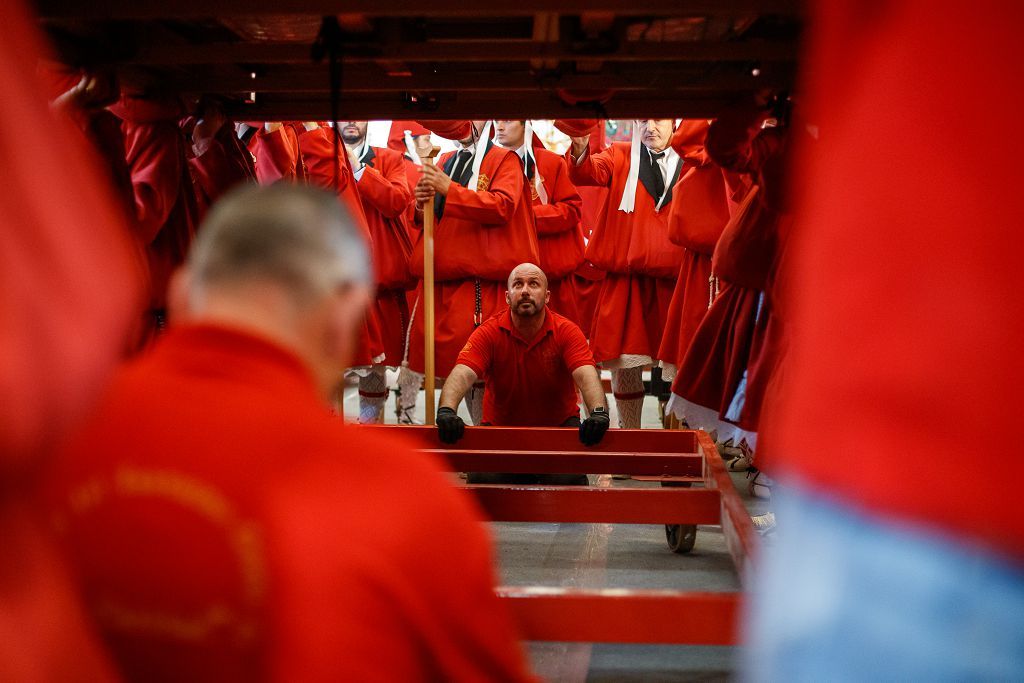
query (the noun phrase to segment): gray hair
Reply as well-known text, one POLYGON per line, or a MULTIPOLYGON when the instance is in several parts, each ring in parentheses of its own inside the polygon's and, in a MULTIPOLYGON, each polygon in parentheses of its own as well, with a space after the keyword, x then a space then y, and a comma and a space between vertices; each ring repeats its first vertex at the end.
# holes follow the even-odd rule
POLYGON ((372 285, 372 272, 368 247, 350 215, 336 195, 314 188, 279 183, 268 187, 248 186, 232 191, 215 205, 202 225, 188 257, 191 293, 190 306, 200 305, 206 291, 220 287, 234 287, 257 281, 270 281, 283 287, 299 305, 313 301, 342 285, 350 283, 372 285))

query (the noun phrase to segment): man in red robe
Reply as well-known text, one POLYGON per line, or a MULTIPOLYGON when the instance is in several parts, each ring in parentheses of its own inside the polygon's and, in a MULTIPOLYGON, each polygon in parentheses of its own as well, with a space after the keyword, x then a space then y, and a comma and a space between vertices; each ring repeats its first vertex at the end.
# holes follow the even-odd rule
MULTIPOLYGON (((420 178, 421 156, 426 155, 432 149, 431 132, 421 124, 414 121, 401 121, 397 120, 392 122, 388 140, 388 147, 402 155, 408 184, 412 193, 420 178)), ((415 221, 415 204, 410 206, 410 220, 415 221)), ((415 229, 410 225, 410 231, 415 229)))
POLYGON ((705 149, 704 140, 710 124, 706 119, 683 120, 673 135, 672 146, 688 166, 676 185, 669 220, 669 240, 684 248, 681 267, 669 308, 669 314, 658 355, 663 372, 663 379, 669 382, 673 379, 695 331, 714 298, 715 284, 712 274, 712 254, 720 236, 730 217, 730 203, 729 190, 722 169, 712 163, 705 149))
POLYGON ((566 157, 570 167, 570 177, 576 184, 608 187, 610 191, 601 221, 592 233, 586 252, 587 261, 606 272, 590 337, 595 356, 602 366, 612 371, 612 388, 618 410, 620 427, 640 428, 643 395, 642 370, 656 361, 670 301, 681 261, 682 249, 668 240, 668 216, 673 198, 672 190, 683 170, 684 163, 669 144, 673 130, 673 120, 643 120, 635 123, 632 143, 616 143, 595 155, 589 152, 589 136, 574 137, 566 157))
MULTIPOLYGON (((335 141, 336 128, 321 125, 317 122, 293 123, 298 132, 296 139, 305 180, 308 184, 335 192, 342 203, 347 209, 372 250, 373 240, 353 169, 354 163, 342 140, 335 141)), ((386 357, 374 308, 369 308, 366 316, 349 372, 360 378, 368 374, 373 365, 381 363, 386 357)))
MULTIPOLYGON (((424 165, 422 177, 416 189, 417 221, 421 222, 426 202, 433 202, 436 220, 435 245, 435 358, 437 375, 444 378, 454 366, 457 355, 474 329, 493 314, 504 308, 505 280, 514 267, 523 262, 537 263, 539 256, 530 192, 524 178, 521 162, 515 152, 501 148, 491 142, 491 121, 464 121, 452 132, 458 140, 458 150, 441 156, 436 166, 424 165)), ((419 302, 412 314, 413 324, 409 349, 409 368, 420 374, 424 369, 424 331, 421 282, 418 289, 419 302)), ((475 425, 482 420, 483 388, 481 384, 467 395, 467 403, 475 425)), ((421 235, 414 247, 411 267, 414 275, 423 278, 423 244, 421 235)))
POLYGON ((252 155, 237 137, 234 123, 224 115, 218 102, 209 98, 201 101, 199 110, 195 116, 188 119, 183 127, 191 143, 188 157, 190 169, 195 182, 201 219, 206 213, 212 204, 237 184, 256 181, 256 170, 252 155))
POLYGON ((434 458, 411 450, 403 440, 338 422, 326 410, 372 297, 372 274, 365 242, 333 193, 283 184, 268 188, 248 187, 224 198, 212 211, 174 288, 174 326, 148 355, 126 366, 118 375, 94 416, 69 446, 49 485, 51 518, 81 579, 85 600, 119 666, 129 680, 286 680, 299 673, 308 680, 526 680, 528 676, 510 619, 494 593, 491 549, 473 501, 452 487, 434 458), (430 538, 428 544, 409 544, 413 538, 430 538))
MULTIPOLYGON (((399 367, 404 356, 409 320, 409 309, 406 294, 412 283, 409 262, 412 246, 406 217, 413 204, 412 193, 408 187, 403 156, 392 149, 369 146, 367 138, 368 121, 338 121, 337 125, 353 166, 355 179, 372 240, 374 268, 377 290, 374 308, 374 316, 379 326, 387 366, 399 367)), ((384 364, 378 363, 359 379, 360 423, 383 423, 384 407, 388 392, 384 364)))
POLYGON ((545 148, 539 137, 533 134, 532 125, 529 121, 502 120, 495 122, 496 141, 505 148, 515 150, 523 162, 526 180, 530 187, 541 257, 540 266, 549 280, 550 308, 578 325, 580 317, 573 274, 583 261, 584 243, 580 221, 582 201, 570 179, 564 159, 545 148))
POLYGON ((147 254, 150 278, 150 304, 143 323, 142 342, 150 339, 166 327, 167 288, 171 274, 185 259, 198 223, 198 207, 186 156, 186 140, 177 122, 182 112, 180 102, 169 96, 150 96, 134 92, 124 92, 120 101, 110 109, 121 119, 125 140, 126 160, 132 183, 134 199, 133 225, 138 240, 147 254))
MULTIPOLYGON (((306 183, 336 192, 368 242, 372 243, 369 228, 353 175, 350 160, 341 142, 335 159, 334 128, 323 127, 317 122, 267 122, 256 134, 250 143, 254 151, 258 179, 262 185, 280 181, 306 183)), ((360 377, 368 373, 373 364, 384 360, 384 350, 374 311, 370 310, 367 314, 353 361, 353 373, 360 377)), ((343 393, 337 399, 343 402, 343 393)))
MULTIPOLYGON (((769 328, 778 333, 782 326, 772 323, 775 298, 773 283, 780 259, 783 229, 788 217, 781 207, 787 179, 784 167, 787 131, 778 127, 763 127, 771 113, 767 98, 750 98, 742 100, 725 109, 709 128, 706 138, 707 152, 717 165, 728 171, 727 180, 745 194, 728 226, 722 231, 712 257, 715 292, 712 303, 692 335, 679 366, 679 372, 673 384, 672 411, 693 428, 703 429, 713 434, 719 442, 740 448, 738 455, 727 464, 731 470, 748 470, 753 462, 763 388, 777 365, 780 337, 767 345, 769 328), (754 363, 761 361, 755 382, 754 363)), ((760 471, 750 483, 752 494, 769 498, 771 481, 760 471)), ((755 518, 755 523, 764 522, 766 530, 773 525, 772 516, 755 518)))
MULTIPOLYGON (((392 122, 388 143, 388 147, 402 154, 406 178, 409 184, 410 192, 414 193, 421 176, 422 156, 429 153, 433 146, 431 132, 419 122, 397 120, 392 122)), ((397 419, 400 424, 413 424, 419 422, 414 416, 417 400, 422 383, 422 376, 410 370, 407 363, 409 334, 412 328, 407 326, 406 338, 397 379, 398 390, 397 419)), ((418 227, 416 223, 416 206, 414 201, 408 208, 407 222, 411 239, 414 243, 418 235, 418 227)), ((410 288, 407 292, 408 309, 412 311, 416 301, 416 291, 410 288)))

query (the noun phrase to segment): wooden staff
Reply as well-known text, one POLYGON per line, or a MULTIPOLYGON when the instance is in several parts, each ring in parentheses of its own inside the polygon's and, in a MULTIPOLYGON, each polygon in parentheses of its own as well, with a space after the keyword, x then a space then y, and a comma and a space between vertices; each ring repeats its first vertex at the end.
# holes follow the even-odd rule
MULTIPOLYGON (((424 351, 425 425, 435 424, 435 384, 436 380, 435 357, 435 311, 434 288, 434 227, 435 213, 433 200, 424 205, 423 230, 424 260, 423 269, 423 291, 424 351)), ((434 145, 427 154, 420 157, 424 166, 433 165, 433 161, 440 151, 440 147, 434 145)))

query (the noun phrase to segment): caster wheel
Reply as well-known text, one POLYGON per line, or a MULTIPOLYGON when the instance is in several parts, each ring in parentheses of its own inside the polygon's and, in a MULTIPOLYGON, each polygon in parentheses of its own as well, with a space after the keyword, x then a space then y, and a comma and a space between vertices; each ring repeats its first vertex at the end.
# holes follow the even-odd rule
POLYGON ((695 544, 697 530, 696 525, 665 525, 666 538, 669 548, 675 553, 682 554, 689 553, 695 544))

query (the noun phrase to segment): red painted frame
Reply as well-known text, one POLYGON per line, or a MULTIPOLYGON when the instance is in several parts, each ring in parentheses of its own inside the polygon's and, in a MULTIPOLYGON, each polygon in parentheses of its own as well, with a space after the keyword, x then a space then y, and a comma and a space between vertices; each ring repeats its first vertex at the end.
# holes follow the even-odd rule
MULTIPOLYGON (((420 450, 442 456, 453 471, 559 473, 574 472, 671 476, 676 481, 701 481, 705 488, 620 488, 478 485, 461 487, 474 493, 492 520, 534 522, 604 522, 646 524, 721 524, 726 544, 742 583, 746 581, 758 551, 758 540, 749 515, 712 440, 706 433, 688 430, 609 430, 599 446, 583 447, 574 429, 497 427, 467 428, 464 438, 453 447, 440 443, 434 427, 391 426, 382 428, 399 432, 420 444, 420 450)), ((736 644, 742 593, 698 593, 621 589, 586 590, 533 587, 501 587, 496 590, 516 616, 526 640, 721 645, 736 644)))

